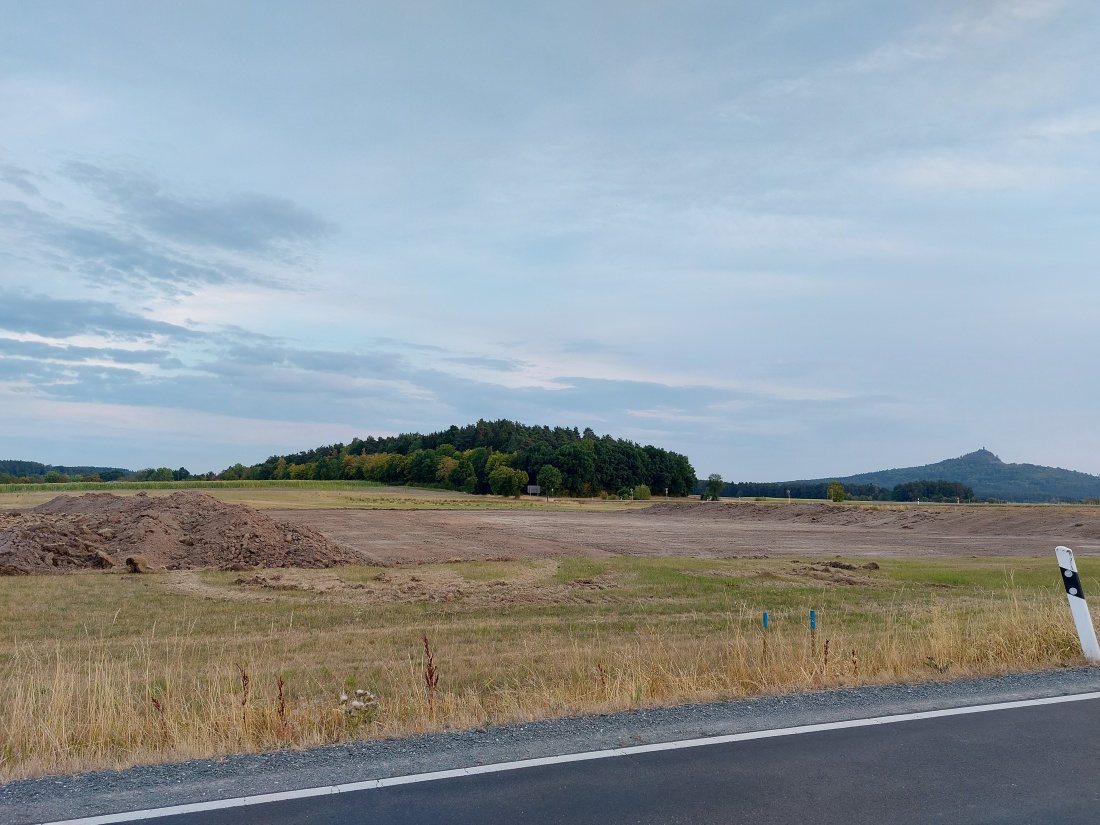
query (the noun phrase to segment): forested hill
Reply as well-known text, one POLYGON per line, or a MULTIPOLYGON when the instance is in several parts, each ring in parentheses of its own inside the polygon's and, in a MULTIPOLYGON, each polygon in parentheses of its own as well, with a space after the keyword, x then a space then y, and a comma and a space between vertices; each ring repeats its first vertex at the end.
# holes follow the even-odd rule
POLYGON ((366 479, 395 484, 431 485, 477 493, 497 492, 515 493, 515 485, 541 483, 561 494, 592 496, 602 491, 614 494, 644 485, 658 495, 687 496, 696 484, 695 472, 686 456, 648 445, 644 446, 608 435, 598 436, 590 429, 530 426, 506 420, 490 422, 479 419, 477 423, 426 434, 412 433, 382 438, 353 439, 351 443, 330 445, 295 454, 273 457, 254 467, 233 466, 221 474, 222 478, 366 479))
MULTIPOLYGON (((938 479, 961 483, 972 488, 978 497, 1024 502, 1077 501, 1090 498, 1100 498, 1100 477, 1076 471, 1030 464, 1005 463, 989 450, 982 449, 959 457, 924 466, 885 470, 837 478, 846 488, 850 485, 874 485, 880 487, 889 487, 917 480, 938 479)), ((824 479, 798 483, 826 483, 833 479, 824 479)))

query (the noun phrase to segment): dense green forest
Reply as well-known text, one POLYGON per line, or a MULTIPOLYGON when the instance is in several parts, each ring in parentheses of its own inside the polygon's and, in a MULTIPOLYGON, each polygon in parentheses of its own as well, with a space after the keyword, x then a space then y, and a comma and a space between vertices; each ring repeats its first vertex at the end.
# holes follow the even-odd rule
MULTIPOLYGON (((973 489, 960 483, 942 480, 917 480, 887 488, 871 484, 842 484, 845 500, 950 502, 978 500, 973 489)), ((725 497, 764 497, 781 498, 789 496, 795 499, 828 499, 829 481, 814 482, 768 483, 729 483, 724 486, 721 495, 725 497)))
POLYGON ((950 502, 976 500, 975 491, 970 487, 960 482, 953 482, 942 480, 918 480, 895 485, 891 492, 891 498, 895 501, 919 501, 950 502))
POLYGON ((602 492, 614 494, 646 487, 656 495, 687 496, 696 484, 695 472, 687 457, 660 448, 595 434, 591 429, 529 426, 506 420, 479 422, 428 434, 413 433, 381 438, 354 439, 348 444, 334 444, 294 454, 275 456, 255 466, 234 465, 218 476, 223 479, 360 479, 386 483, 432 486, 468 492, 515 495, 529 484, 538 484, 559 495, 594 496, 602 492))
POLYGON ((0 460, 0 484, 17 483, 61 483, 71 481, 113 481, 131 477, 131 471, 119 468, 80 466, 66 466, 48 465, 37 462, 17 460, 0 460))

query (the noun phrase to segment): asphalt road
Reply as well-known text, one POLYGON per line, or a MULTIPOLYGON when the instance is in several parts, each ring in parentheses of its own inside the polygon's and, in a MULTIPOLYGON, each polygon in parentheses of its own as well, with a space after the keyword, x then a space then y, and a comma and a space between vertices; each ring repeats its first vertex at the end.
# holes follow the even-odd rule
POLYGON ((1091 823, 1100 822, 1100 698, 1081 701, 817 732, 477 775, 156 819, 158 825, 338 825, 393 823, 692 823, 755 823, 848 823, 1091 823))

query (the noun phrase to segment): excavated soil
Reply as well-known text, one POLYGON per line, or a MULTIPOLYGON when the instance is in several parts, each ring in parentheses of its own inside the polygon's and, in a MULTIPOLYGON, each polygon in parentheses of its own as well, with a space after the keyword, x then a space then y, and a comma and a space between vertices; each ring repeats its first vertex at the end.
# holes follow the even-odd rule
MULTIPOLYGON (((139 570, 212 568, 318 568, 344 564, 411 565, 452 561, 546 559, 565 556, 668 555, 721 558, 1031 556, 1050 554, 1058 543, 1068 545, 1080 554, 1100 554, 1100 509, 1087 507, 923 505, 919 506, 670 502, 627 511, 299 509, 257 511, 245 506, 224 504, 202 493, 184 491, 164 497, 91 494, 58 497, 31 510, 0 512, 0 574, 57 573, 97 567, 139 570)), ((271 590, 275 580, 256 581, 256 590, 271 590)))
POLYGON ((28 511, 0 511, 0 574, 61 573, 93 568, 143 572, 211 567, 243 570, 259 567, 325 567, 366 561, 360 554, 341 546, 307 525, 282 523, 247 506, 225 504, 200 492, 181 491, 165 497, 127 496, 94 493, 77 496, 63 495, 28 511))
POLYGON ((796 557, 800 556, 905 557, 1034 556, 1052 553, 1055 545, 1066 544, 1079 553, 1100 553, 1100 509, 1090 507, 891 505, 871 507, 854 505, 660 502, 639 510, 600 512, 413 510, 267 510, 278 519, 314 528, 332 539, 390 565, 507 558, 522 559, 621 554, 714 557, 796 557))

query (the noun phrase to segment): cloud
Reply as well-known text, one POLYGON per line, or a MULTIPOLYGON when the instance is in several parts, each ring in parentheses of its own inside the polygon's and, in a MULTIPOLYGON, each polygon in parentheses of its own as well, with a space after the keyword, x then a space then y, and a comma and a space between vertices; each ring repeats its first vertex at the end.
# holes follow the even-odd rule
POLYGON ((419 343, 391 337, 372 337, 365 342, 369 345, 384 349, 409 350, 436 353, 447 353, 451 351, 439 346, 419 343))
POLYGON ((17 441, 0 432, 0 454, 21 450, 48 462, 61 462, 75 456, 86 457, 94 464, 110 464, 135 468, 147 466, 186 466, 195 471, 219 470, 237 461, 251 463, 264 460, 268 455, 350 440, 352 436, 382 433, 345 423, 307 422, 249 416, 238 417, 225 414, 154 406, 139 407, 82 400, 64 400, 27 397, 26 393, 16 392, 0 383, 0 405, 11 412, 4 417, 19 433, 17 441))
POLYGON ((634 418, 649 419, 661 421, 697 424, 713 424, 716 420, 714 416, 693 414, 682 409, 670 408, 659 408, 657 409, 627 409, 625 414, 634 418))
POLYGON ((472 356, 456 356, 444 358, 445 362, 500 372, 514 372, 523 369, 528 363, 515 359, 510 359, 472 356))
MULTIPOLYGON (((880 414, 868 396, 825 394, 784 397, 772 390, 617 378, 580 377, 568 372, 551 384, 510 386, 503 383, 509 371, 487 373, 479 381, 464 374, 466 364, 512 365, 512 359, 460 354, 426 361, 414 346, 403 351, 398 341, 375 342, 364 352, 304 349, 290 342, 249 335, 239 330, 211 330, 185 346, 136 348, 68 346, 0 338, 0 395, 30 403, 72 404, 56 410, 112 410, 156 429, 152 420, 175 421, 198 415, 221 420, 221 465, 264 458, 241 453, 223 434, 238 427, 229 421, 264 421, 287 438, 282 444, 268 442, 272 453, 334 440, 290 438, 296 423, 310 432, 319 427, 353 435, 391 431, 427 431, 483 418, 505 418, 536 424, 584 426, 707 458, 713 444, 754 439, 810 438, 806 412, 816 422, 856 422, 862 429, 880 428, 889 411, 880 414)), ((16 295, 15 316, 32 318, 51 312, 61 319, 55 325, 29 324, 37 333, 66 334, 119 328, 129 322, 135 333, 165 332, 164 327, 106 304, 53 301, 16 295), (74 317, 74 305, 88 307, 84 317, 74 317)), ((130 463, 163 465, 167 460, 150 456, 130 463)), ((193 465, 194 459, 182 457, 166 463, 193 465)))
POLYGON ((592 338, 584 338, 563 341, 560 348, 564 353, 583 355, 591 355, 618 354, 623 351, 619 348, 592 338))
POLYGON ((1071 141, 1094 137, 1100 133, 1100 110, 1092 109, 1083 109, 1059 117, 1046 120, 1033 124, 1019 131, 1020 137, 1026 140, 1071 141))
POLYGON ((88 392, 89 388, 95 388, 95 395, 121 385, 131 385, 144 379, 141 370, 128 367, 82 363, 66 364, 49 361, 6 357, 0 359, 0 381, 11 382, 20 386, 26 394, 38 398, 65 397, 86 400, 94 394, 88 392))
POLYGON ((0 328, 10 332, 37 335, 49 338, 66 338, 84 334, 104 335, 114 338, 135 340, 161 335, 182 339, 194 338, 197 334, 183 327, 149 319, 106 302, 60 299, 0 289, 0 328))
MULTIPOLYGON (((841 258, 869 256, 900 252, 913 253, 912 244, 902 238, 896 230, 850 219, 822 215, 740 210, 719 205, 692 210, 685 216, 682 226, 699 244, 708 243, 719 250, 767 251, 766 261, 775 261, 782 255, 810 252, 818 259, 824 256, 841 258)), ((723 278, 738 281, 738 289, 752 288, 764 291, 796 291, 819 290, 825 287, 821 280, 791 273, 754 271, 734 273, 723 278)))
POLYGON ((31 182, 32 173, 25 169, 9 164, 0 164, 0 180, 10 184, 24 194, 30 196, 37 196, 41 194, 39 189, 31 182))
POLYGON ((871 72, 901 70, 915 62, 930 62, 968 54, 988 43, 1031 33, 1038 23, 1055 15, 1064 4, 1061 0, 1003 0, 977 8, 966 8, 955 13, 951 18, 922 26, 907 36, 883 43, 855 63, 852 68, 858 72, 871 72))
POLYGON ((0 201, 0 224, 20 236, 19 241, 37 251, 43 260, 57 270, 72 271, 94 286, 127 285, 141 287, 154 287, 169 294, 181 294, 200 285, 222 284, 232 280, 271 284, 269 280, 260 277, 238 266, 219 262, 204 262, 119 227, 89 226, 73 221, 63 221, 18 201, 0 201))
POLYGON ((244 194, 220 199, 189 197, 170 192, 163 183, 150 176, 111 169, 86 162, 69 162, 61 171, 72 180, 83 185, 103 201, 117 207, 127 220, 147 230, 179 242, 216 247, 237 252, 269 255, 283 259, 292 258, 295 250, 315 244, 336 230, 333 224, 288 199, 264 195, 244 194))
POLYGON ((885 174, 896 183, 908 188, 930 190, 997 190, 1029 188, 1052 185, 1058 181, 1059 173, 1055 170, 1028 163, 1014 163, 970 157, 952 153, 944 153, 897 162, 885 174))
MULTIPOLYGON (((334 225, 285 198, 247 194, 208 199, 179 195, 151 176, 121 171, 83 161, 64 164, 61 180, 52 180, 51 199, 32 203, 17 199, 0 200, 0 237, 7 256, 19 259, 30 268, 43 265, 62 273, 73 273, 94 287, 150 289, 176 298, 203 288, 234 283, 290 290, 300 278, 302 269, 321 241, 335 231, 334 225), (71 180, 95 197, 94 219, 81 215, 83 194, 72 189, 71 180), (294 279, 282 277, 272 265, 292 270, 294 279)), ((1 164, 0 178, 27 198, 43 196, 32 172, 10 164, 1 164)))
POLYGON ((338 351, 296 348, 285 343, 270 340, 236 343, 223 349, 217 360, 204 363, 202 369, 220 374, 236 373, 243 369, 264 368, 294 370, 316 375, 326 373, 349 379, 360 377, 393 379, 404 377, 410 373, 406 359, 396 353, 338 351))
POLYGON ((126 349, 103 347, 69 346, 50 344, 37 341, 24 341, 8 338, 0 337, 0 356, 4 355, 28 359, 82 362, 91 361, 107 361, 123 364, 154 364, 164 367, 182 367, 183 363, 163 349, 126 349))
POLYGON ((54 82, 12 77, 14 73, 9 70, 4 73, 10 77, 0 80, 0 111, 6 114, 0 120, 0 145, 10 146, 27 141, 36 141, 56 128, 86 121, 97 110, 97 103, 83 94, 75 85, 54 82))
MULTIPOLYGON (((141 12, 141 31, 172 30, 180 53, 200 55, 191 73, 157 57, 164 37, 119 38, 110 14, 20 12, 0 92, 0 192, 0 288, 73 300, 21 310, 0 293, 0 368, 23 377, 0 414, 11 445, 21 434, 8 423, 30 398, 99 399, 138 410, 176 422, 213 414, 195 433, 219 441, 225 464, 239 459, 231 418, 338 422, 353 432, 436 427, 483 416, 661 435, 702 463, 763 467, 796 478, 828 460, 902 462, 899 453, 993 426, 1006 444, 1065 440, 1089 425, 1035 427, 1033 398, 1091 352, 1086 313, 1098 297, 1093 209, 1097 141, 1096 20, 1084 3, 851 4, 814 1, 749 8, 652 5, 632 16, 598 7, 582 15, 489 15, 426 32, 417 15, 347 21, 337 38, 301 51, 258 47, 296 34, 291 17, 269 14, 267 37, 211 42, 209 13, 141 12), (1061 357, 1042 341, 1017 358, 1037 316, 1064 318, 1061 357), (372 79, 355 90, 313 82, 316 75, 372 79), (454 61, 472 43, 512 49, 475 49, 483 59, 454 61), (964 359, 933 357, 928 348, 967 353, 964 359), (928 404, 925 416, 906 415, 905 404, 928 404), (871 391, 899 396, 893 403, 868 401, 871 391), (1057 197, 1041 185, 1059 174, 1057 197)), ((1077 409, 1093 409, 1095 388, 1070 380, 1077 409)))

